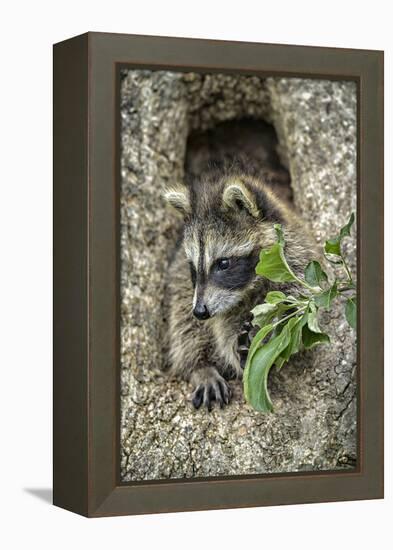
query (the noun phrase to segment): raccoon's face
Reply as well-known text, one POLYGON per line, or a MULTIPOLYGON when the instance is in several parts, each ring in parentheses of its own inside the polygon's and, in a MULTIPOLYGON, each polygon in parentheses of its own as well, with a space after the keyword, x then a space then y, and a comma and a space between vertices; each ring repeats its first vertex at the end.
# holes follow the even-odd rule
POLYGON ((193 301, 193 313, 198 319, 203 320, 228 311, 234 308, 243 298, 249 287, 256 277, 255 268, 258 258, 258 254, 255 250, 255 244, 248 233, 235 234, 218 219, 213 224, 193 223, 185 227, 184 240, 184 249, 190 268, 190 275, 194 290, 193 301))
MULTIPOLYGON (((265 226, 270 239, 274 239, 273 223, 265 222, 269 196, 263 195, 261 190, 245 182, 232 179, 227 179, 210 186, 201 184, 197 191, 180 186, 169 190, 166 194, 167 200, 183 213, 185 219, 184 238, 184 249, 190 268, 190 275, 194 289, 193 300, 193 314, 201 320, 226 313, 238 305, 255 286, 256 276, 255 270, 261 246, 261 232, 265 226), (261 201, 264 201, 264 214, 261 210, 261 201)), ((273 215, 277 222, 279 217, 278 212, 273 209, 269 216, 273 215)))

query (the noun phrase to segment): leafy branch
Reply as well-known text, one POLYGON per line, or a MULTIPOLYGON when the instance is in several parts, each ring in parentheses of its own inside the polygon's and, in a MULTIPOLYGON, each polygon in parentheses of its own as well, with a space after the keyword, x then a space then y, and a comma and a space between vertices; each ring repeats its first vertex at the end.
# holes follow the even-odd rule
POLYGON ((253 325, 260 327, 250 345, 243 377, 245 399, 258 411, 269 412, 274 409, 267 388, 268 375, 273 365, 279 370, 295 354, 304 349, 310 349, 319 344, 330 343, 330 337, 319 328, 318 315, 320 309, 324 308, 329 310, 333 301, 340 295, 346 295, 345 316, 350 326, 356 330, 356 287, 348 265, 342 252, 342 240, 349 235, 355 218, 353 212, 348 222, 340 231, 339 235, 325 242, 324 251, 326 260, 344 273, 344 278, 335 278, 332 283, 318 261, 314 260, 307 265, 303 277, 297 276, 286 261, 284 250, 286 241, 280 224, 274 225, 278 241, 269 248, 261 250, 259 262, 256 267, 256 273, 276 283, 293 282, 305 290, 297 296, 287 295, 280 291, 272 291, 267 294, 264 302, 253 309, 253 325))

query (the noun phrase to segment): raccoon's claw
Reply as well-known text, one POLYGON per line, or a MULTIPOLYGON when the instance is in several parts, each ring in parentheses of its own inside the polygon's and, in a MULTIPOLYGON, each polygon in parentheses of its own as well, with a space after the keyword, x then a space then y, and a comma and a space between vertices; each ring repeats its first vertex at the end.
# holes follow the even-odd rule
POLYGON ((209 412, 213 409, 214 400, 221 408, 229 403, 231 396, 231 391, 229 386, 223 378, 218 379, 220 380, 209 381, 199 384, 192 394, 192 403, 195 409, 199 409, 202 404, 206 407, 209 412))
POLYGON ((253 327, 252 323, 250 321, 246 321, 243 324, 242 328, 243 330, 243 334, 244 332, 248 333, 253 327))
POLYGON ((239 355, 240 363, 241 368, 244 369, 246 364, 247 358, 248 353, 251 342, 256 333, 258 329, 252 325, 248 320, 243 325, 237 341, 237 350, 239 355))

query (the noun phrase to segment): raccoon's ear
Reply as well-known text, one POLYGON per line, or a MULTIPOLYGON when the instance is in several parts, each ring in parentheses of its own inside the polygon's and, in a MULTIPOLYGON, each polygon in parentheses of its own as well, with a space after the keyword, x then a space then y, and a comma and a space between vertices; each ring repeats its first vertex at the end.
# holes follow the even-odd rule
POLYGON ((166 189, 164 193, 164 197, 168 203, 179 211, 185 216, 189 215, 191 212, 191 207, 189 190, 183 185, 180 185, 166 189))
POLYGON ((244 184, 240 181, 236 180, 228 183, 223 192, 223 202, 225 206, 230 208, 245 209, 254 217, 259 217, 259 210, 256 197, 252 191, 244 184))

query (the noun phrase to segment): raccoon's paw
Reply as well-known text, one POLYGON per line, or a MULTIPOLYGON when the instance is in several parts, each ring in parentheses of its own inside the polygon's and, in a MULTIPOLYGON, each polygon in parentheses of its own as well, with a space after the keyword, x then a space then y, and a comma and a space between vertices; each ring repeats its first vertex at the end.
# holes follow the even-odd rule
POLYGON ((237 340, 237 349, 239 356, 240 366, 243 370, 245 368, 247 357, 251 342, 255 335, 258 331, 258 328, 253 326, 250 321, 247 320, 242 326, 242 328, 237 340))
POLYGON ((192 405, 198 410, 202 404, 210 412, 213 407, 214 401, 222 408, 230 402, 231 395, 231 391, 229 386, 225 379, 212 367, 198 369, 198 370, 193 373, 191 381, 195 388, 191 396, 192 405))

